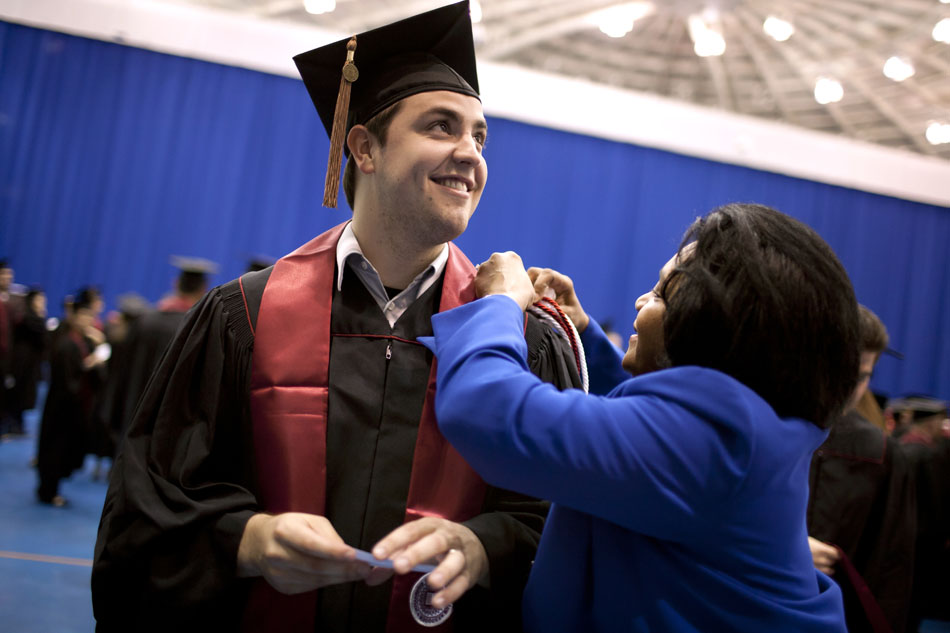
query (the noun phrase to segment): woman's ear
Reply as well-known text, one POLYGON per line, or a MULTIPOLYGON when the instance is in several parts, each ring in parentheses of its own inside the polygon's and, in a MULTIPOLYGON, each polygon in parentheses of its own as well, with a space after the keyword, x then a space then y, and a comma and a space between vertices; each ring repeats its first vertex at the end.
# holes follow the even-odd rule
POLYGON ((355 165, 362 173, 366 174, 373 173, 375 169, 373 158, 376 145, 376 140, 366 127, 362 125, 355 125, 349 132, 347 136, 347 146, 351 152, 350 160, 355 161, 355 165))

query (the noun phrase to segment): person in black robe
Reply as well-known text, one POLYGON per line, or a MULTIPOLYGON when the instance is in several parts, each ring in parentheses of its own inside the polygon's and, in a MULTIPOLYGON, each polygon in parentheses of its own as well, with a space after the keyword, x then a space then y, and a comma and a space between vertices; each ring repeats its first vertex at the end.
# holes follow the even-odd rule
POLYGON ((906 419, 906 430, 900 438, 902 450, 915 473, 917 497, 917 521, 915 575, 910 607, 910 631, 918 631, 923 620, 950 620, 950 604, 946 598, 950 593, 950 439, 947 435, 950 403, 929 397, 912 396, 889 401, 888 406, 898 416, 906 419))
MULTIPOLYGON (((520 630, 520 601, 548 506, 545 502, 487 486, 438 433, 433 414, 434 360, 416 338, 431 334, 430 315, 473 298, 474 268, 450 241, 463 231, 478 202, 487 174, 481 153, 486 125, 478 102, 468 6, 463 2, 358 36, 359 80, 352 86, 344 184, 354 221, 328 231, 263 271, 248 274, 213 290, 189 312, 144 392, 115 466, 100 525, 91 582, 98 630, 177 630, 398 631, 422 630, 413 618, 432 614, 406 600, 422 585, 436 594, 431 600, 455 603, 449 623, 456 630, 520 630), (374 551, 374 565, 355 560, 356 548, 371 550, 384 537, 404 545, 389 552, 374 551), (426 560, 439 565, 424 582, 409 570, 426 560)), ((561 388, 581 385, 575 354, 562 335, 530 315, 525 324, 531 367, 561 388)), ((348 43, 343 41, 295 58, 328 131, 333 128, 336 90, 348 43)))
POLYGON ((126 424, 125 404, 132 351, 130 344, 130 334, 138 319, 150 309, 148 303, 137 294, 129 293, 119 297, 119 309, 114 318, 110 319, 105 332, 107 341, 111 348, 111 354, 107 362, 105 381, 95 414, 99 425, 107 439, 106 455, 113 459, 126 424))
POLYGON ((86 450, 85 446, 89 418, 93 410, 96 375, 103 361, 94 352, 96 342, 89 335, 95 321, 95 313, 89 301, 90 295, 80 295, 53 346, 50 359, 50 380, 42 417, 38 442, 37 467, 39 482, 37 495, 40 502, 60 507, 66 505, 67 500, 59 494, 59 482, 82 466, 86 450))
POLYGON ((882 625, 900 633, 906 630, 913 575, 916 522, 916 494, 913 471, 897 442, 860 415, 854 408, 864 395, 875 364, 889 342, 884 324, 866 307, 860 306, 860 322, 862 347, 860 379, 848 411, 832 425, 827 439, 813 455, 809 477, 810 494, 806 519, 815 566, 832 576, 842 588, 849 632, 880 631, 882 625))
POLYGON ((110 368, 110 377, 102 407, 104 420, 113 438, 114 449, 118 448, 119 441, 152 374, 183 321, 186 313, 208 291, 208 275, 217 271, 217 264, 201 258, 173 256, 170 263, 179 270, 174 291, 161 299, 155 310, 142 310, 140 305, 131 308, 136 314, 130 318, 128 333, 119 351, 119 357, 110 368))
POLYGON ((6 435, 8 430, 14 435, 22 435, 22 425, 18 425, 13 414, 15 397, 12 392, 15 387, 15 378, 13 374, 13 359, 14 329, 22 319, 24 311, 23 296, 15 292, 14 271, 7 258, 0 258, 0 435, 6 435))
POLYGON ((39 382, 42 378, 43 363, 46 357, 48 338, 46 323, 46 297, 41 288, 32 287, 25 296, 25 310, 22 320, 13 328, 12 363, 11 372, 15 382, 10 392, 10 408, 14 422, 13 433, 24 434, 23 413, 35 407, 39 382))

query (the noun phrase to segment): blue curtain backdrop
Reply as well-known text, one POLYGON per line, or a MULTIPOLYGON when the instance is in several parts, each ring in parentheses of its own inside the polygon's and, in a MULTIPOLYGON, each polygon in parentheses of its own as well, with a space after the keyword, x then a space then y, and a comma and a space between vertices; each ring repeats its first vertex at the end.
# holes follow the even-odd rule
MULTIPOLYGON (((170 253, 203 256, 222 264, 215 284, 240 275, 250 254, 280 255, 349 216, 349 210, 326 211, 320 204, 328 142, 301 81, 0 22, 0 255, 12 259, 18 282, 45 286, 52 305, 84 283, 100 284, 111 307, 120 293, 137 291, 153 301, 169 290, 175 273, 168 263, 170 253)), ((490 168, 489 186, 468 231, 457 241, 475 263, 496 250, 518 250, 527 263, 558 268, 574 277, 587 309, 599 319, 610 319, 622 334, 631 333, 635 298, 655 283, 657 271, 673 252, 687 223, 714 206, 731 201, 755 201, 774 206, 810 224, 830 242, 851 274, 859 299, 880 315, 904 361, 883 357, 872 385, 890 396, 912 392, 950 396, 950 209, 918 203, 492 118, 486 155, 490 168)))

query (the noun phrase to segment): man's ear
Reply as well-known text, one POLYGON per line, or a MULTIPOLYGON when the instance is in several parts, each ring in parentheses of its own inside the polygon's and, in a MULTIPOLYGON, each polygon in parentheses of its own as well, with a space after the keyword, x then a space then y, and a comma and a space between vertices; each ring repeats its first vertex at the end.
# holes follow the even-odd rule
POLYGON ((364 125, 356 125, 352 127, 347 136, 347 147, 349 148, 351 155, 349 160, 355 161, 355 165, 362 173, 366 174, 373 173, 375 170, 373 159, 377 143, 375 138, 364 125))

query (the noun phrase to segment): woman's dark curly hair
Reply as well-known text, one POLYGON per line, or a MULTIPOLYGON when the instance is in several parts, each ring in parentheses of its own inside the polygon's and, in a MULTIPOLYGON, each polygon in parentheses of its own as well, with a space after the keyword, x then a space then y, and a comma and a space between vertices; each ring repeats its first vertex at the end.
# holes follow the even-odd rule
POLYGON ((812 228, 767 206, 737 203, 718 207, 689 227, 680 246, 677 266, 659 290, 665 302, 664 342, 672 366, 694 365, 717 369, 737 379, 764 398, 780 416, 806 419, 824 429, 842 410, 857 383, 860 347, 858 306, 848 275, 829 245, 812 228))

